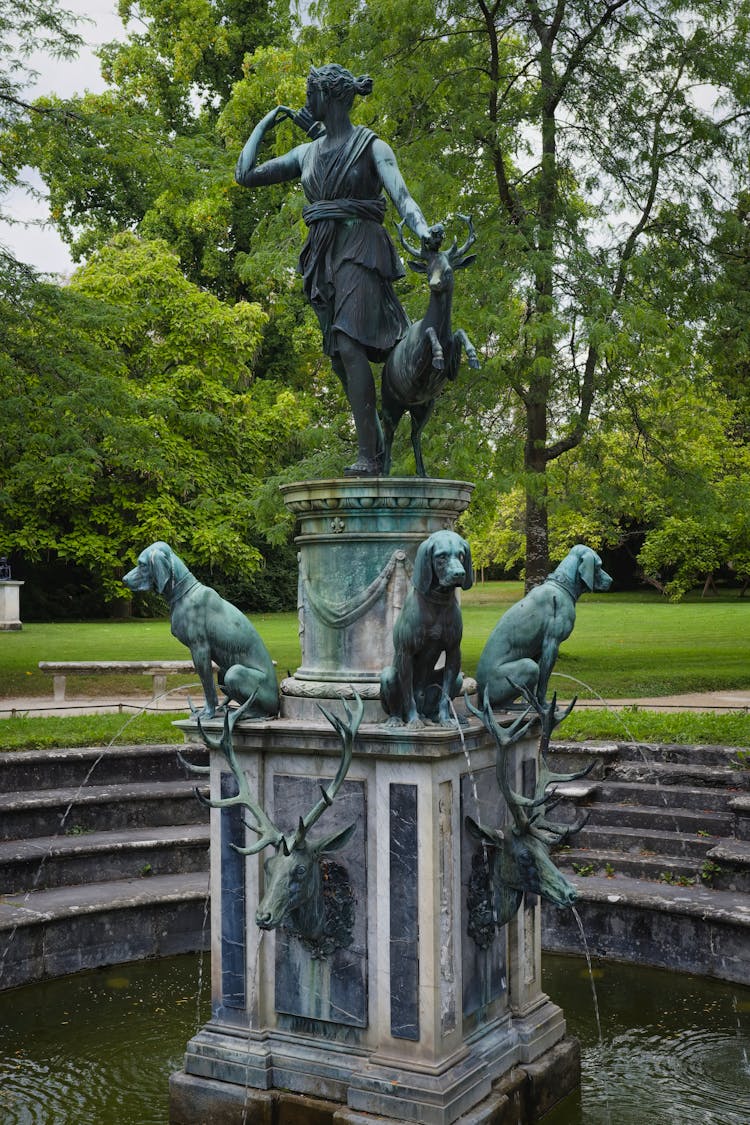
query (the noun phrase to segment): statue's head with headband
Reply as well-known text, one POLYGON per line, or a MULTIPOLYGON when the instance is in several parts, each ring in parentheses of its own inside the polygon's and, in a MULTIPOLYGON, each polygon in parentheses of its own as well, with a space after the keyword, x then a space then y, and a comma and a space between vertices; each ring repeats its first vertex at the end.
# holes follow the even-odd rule
POLYGON ((308 91, 315 88, 325 99, 341 100, 349 109, 353 103, 355 95, 366 96, 373 90, 373 80, 367 75, 356 76, 350 71, 338 64, 332 62, 319 68, 311 67, 308 77, 308 91))

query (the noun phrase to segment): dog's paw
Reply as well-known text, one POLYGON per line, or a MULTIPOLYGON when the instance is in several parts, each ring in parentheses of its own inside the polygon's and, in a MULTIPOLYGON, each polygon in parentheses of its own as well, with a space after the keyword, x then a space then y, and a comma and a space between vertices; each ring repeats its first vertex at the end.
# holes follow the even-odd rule
POLYGON ((226 709, 223 707, 214 707, 205 703, 202 708, 192 711, 192 717, 203 719, 211 719, 223 715, 226 709))
POLYGON ((438 725, 442 728, 455 730, 468 725, 468 719, 462 716, 456 715, 452 715, 439 718, 438 725))
POLYGON ((391 728, 402 728, 404 724, 403 720, 397 716, 392 715, 382 724, 386 727, 391 728))
POLYGON ((410 720, 405 724, 407 730, 422 730, 426 728, 426 723, 421 718, 417 717, 410 720))

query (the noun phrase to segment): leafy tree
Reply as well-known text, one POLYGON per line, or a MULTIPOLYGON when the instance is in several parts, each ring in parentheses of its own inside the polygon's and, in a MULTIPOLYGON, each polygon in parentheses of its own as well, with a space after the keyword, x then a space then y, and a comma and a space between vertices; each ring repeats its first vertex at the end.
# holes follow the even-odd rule
POLYGON ((253 381, 252 366, 265 318, 259 306, 240 302, 230 307, 186 280, 170 248, 123 233, 78 272, 68 290, 45 286, 6 292, 4 304, 14 315, 4 320, 2 357, 6 418, 0 449, 3 482, 0 501, 3 548, 36 559, 51 554, 96 573, 107 597, 127 596, 120 580, 124 565, 147 543, 162 537, 206 571, 215 567, 231 578, 252 575, 263 563, 261 552, 249 539, 255 491, 274 466, 298 455, 297 434, 308 423, 304 404, 286 388, 269 380, 253 381))
POLYGON ((105 45, 99 52, 108 89, 102 94, 86 94, 65 101, 55 98, 39 99, 36 107, 44 113, 16 138, 16 151, 39 169, 48 187, 53 216, 76 261, 123 229, 136 229, 147 238, 165 238, 179 253, 184 270, 194 281, 230 298, 252 296, 238 285, 233 263, 234 253, 245 248, 261 214, 250 211, 233 186, 234 157, 227 153, 214 125, 233 83, 240 77, 244 55, 273 40, 285 40, 289 29, 288 6, 280 0, 188 0, 178 8, 165 0, 124 0, 119 9, 124 22, 136 20, 121 40, 105 45))
MULTIPOLYGON (((749 4, 742 0, 725 7, 710 0, 461 0, 418 0, 406 6, 391 0, 321 0, 314 9, 329 35, 321 37, 327 53, 353 68, 386 75, 366 113, 396 149, 416 199, 430 199, 432 209, 473 210, 495 276, 474 289, 484 309, 477 322, 486 326, 495 383, 512 388, 523 429, 527 582, 541 581, 548 569, 549 468, 560 458, 580 445, 597 410, 618 382, 622 323, 659 309, 664 286, 652 284, 661 262, 649 248, 669 234, 678 277, 689 280, 706 231, 715 225, 723 183, 741 170, 750 99, 749 4)), ((321 31, 309 38, 320 52, 321 31)))
MULTIPOLYGON (((750 521, 746 518, 750 484, 750 448, 736 437, 737 409, 718 388, 698 359, 662 379, 640 364, 638 384, 624 391, 619 387, 606 412, 592 419, 586 441, 557 460, 549 473, 550 549, 552 558, 559 561, 574 543, 583 541, 596 548, 626 548, 640 568, 642 579, 676 599, 698 584, 709 583, 714 572, 728 565, 743 577, 750 573, 750 521)), ((523 499, 519 489, 500 495, 492 515, 469 530, 473 553, 483 565, 497 564, 509 570, 521 561, 523 550, 523 499)))
POLYGON ((750 190, 741 191, 736 207, 727 211, 711 247, 716 260, 717 272, 712 285, 707 287, 707 306, 710 311, 707 333, 710 356, 717 384, 738 406, 738 434, 745 442, 750 441, 750 190))
MULTIPOLYGON (((74 57, 82 42, 81 38, 75 31, 76 18, 74 14, 60 8, 54 0, 0 0, 0 135, 10 134, 34 109, 25 98, 25 91, 37 76, 37 72, 30 68, 28 60, 34 51, 43 51, 54 57, 65 58, 74 57)), ((4 144, 0 149, 0 193, 17 182, 21 165, 9 158, 4 144)))
MULTIPOLYGON (((341 447, 350 437, 343 393, 321 356, 318 324, 302 296, 294 266, 303 240, 300 201, 287 205, 287 192, 250 193, 234 184, 236 148, 245 141, 255 107, 269 95, 269 74, 273 70, 275 86, 293 101, 304 100, 305 63, 292 46, 262 46, 272 40, 286 43, 290 23, 283 4, 266 0, 240 5, 211 0, 182 5, 176 24, 173 6, 160 0, 145 0, 137 10, 143 28, 102 49, 102 68, 111 86, 102 94, 81 96, 64 102, 51 97, 37 103, 48 112, 19 132, 14 141, 16 154, 39 168, 49 190, 53 219, 76 259, 83 258, 125 228, 149 239, 164 239, 177 252, 186 277, 226 301, 260 302, 267 314, 254 370, 256 377, 284 378, 291 390, 315 391, 319 408, 311 421, 330 427, 329 451, 314 424, 306 434, 303 473, 334 472, 345 455, 341 447), (233 127, 224 116, 225 97, 241 76, 244 51, 249 78, 234 105, 233 127), (53 114, 66 113, 63 129, 53 114)), ((278 510, 268 514, 271 524, 279 518, 278 510)), ((124 7, 124 19, 136 8, 124 7)))

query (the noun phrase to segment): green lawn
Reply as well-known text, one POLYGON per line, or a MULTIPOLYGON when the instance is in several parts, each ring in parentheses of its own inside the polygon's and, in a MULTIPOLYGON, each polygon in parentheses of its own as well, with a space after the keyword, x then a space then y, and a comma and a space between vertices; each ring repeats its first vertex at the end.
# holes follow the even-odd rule
MULTIPOLYGON (((189 650, 171 635, 168 618, 154 620, 132 620, 93 622, 28 623, 20 632, 0 633, 0 698, 22 695, 52 695, 52 678, 38 669, 38 661, 189 659, 189 650)), ((253 620, 277 664, 280 676, 297 668, 300 657, 296 613, 254 615, 253 620)), ((65 694, 72 699, 77 695, 106 696, 150 692, 151 684, 146 676, 70 676, 65 694)), ((196 676, 169 677, 168 687, 196 682, 196 676)))
MULTIPOLYGON (((654 593, 588 595, 579 600, 575 630, 562 647, 552 685, 562 695, 601 695, 618 698, 663 695, 689 691, 750 688, 750 599, 739 599, 736 594, 711 600, 692 599, 674 605, 654 593), (576 680, 591 687, 588 692, 576 680)), ((51 694, 51 678, 37 670, 39 660, 188 659, 188 650, 171 636, 167 619, 77 623, 26 624, 19 633, 0 633, 0 697, 51 694)), ((503 612, 522 595, 521 583, 485 583, 463 594, 463 667, 472 675, 486 638, 503 612)), ((253 620, 283 676, 297 667, 300 660, 296 613, 254 615, 253 620)), ((150 684, 144 677, 70 677, 68 694, 116 694, 148 691, 150 684)), ((170 680, 173 687, 186 677, 170 680)))
MULTIPOLYGON (((750 688, 750 602, 732 594, 708 600, 693 597, 675 605, 650 593, 586 596, 579 601, 575 631, 562 648, 551 687, 563 697, 601 695, 614 698, 653 696, 691 691, 750 688), (590 685, 590 692, 575 681, 590 685)), ((188 658, 188 650, 171 636, 167 619, 78 623, 26 624, 19 633, 0 633, 0 697, 52 694, 51 678, 37 670, 39 660, 188 658)), ((577 710, 558 732, 559 737, 635 738, 650 741, 711 741, 741 746, 750 745, 750 715, 658 715, 650 712, 594 713, 577 710)), ((127 721, 122 715, 89 719, 17 719, 0 722, 0 750, 32 745, 107 743, 127 721)), ((462 594, 464 624, 463 667, 471 675, 487 637, 502 613, 523 594, 521 583, 486 583, 462 594)), ((300 660, 296 612, 252 617, 277 664, 280 677, 297 667, 300 660)), ((67 694, 122 695, 148 692, 151 683, 143 676, 70 677, 67 694)), ((122 738, 155 739, 176 737, 168 719, 154 717, 151 727, 129 726, 122 738)), ((190 677, 172 677, 169 686, 195 681, 190 677)))
MULTIPOLYGON (((656 593, 619 594, 585 595, 578 603, 575 629, 561 649, 551 687, 563 696, 627 698, 735 688, 750 688, 750 599, 739 599, 736 594, 713 599, 692 598, 680 603, 671 603, 656 593), (581 681, 592 690, 587 690, 574 680, 581 681)), ((464 639, 462 652, 465 671, 473 672, 488 634, 507 606, 523 594, 519 583, 487 583, 463 594, 464 639)))

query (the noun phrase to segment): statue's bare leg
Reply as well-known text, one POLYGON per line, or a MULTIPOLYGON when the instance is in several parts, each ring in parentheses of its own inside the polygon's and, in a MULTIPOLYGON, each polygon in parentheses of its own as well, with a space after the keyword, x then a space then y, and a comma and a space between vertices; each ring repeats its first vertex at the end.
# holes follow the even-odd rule
POLYGON ((342 333, 337 333, 338 354, 333 359, 334 369, 341 380, 351 407, 358 439, 358 457, 356 462, 344 472, 348 475, 372 476, 380 474, 383 446, 383 436, 376 408, 376 394, 374 378, 365 350, 358 342, 342 333))

